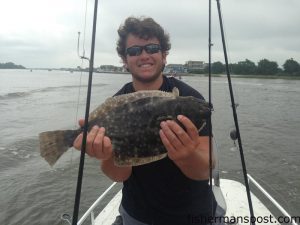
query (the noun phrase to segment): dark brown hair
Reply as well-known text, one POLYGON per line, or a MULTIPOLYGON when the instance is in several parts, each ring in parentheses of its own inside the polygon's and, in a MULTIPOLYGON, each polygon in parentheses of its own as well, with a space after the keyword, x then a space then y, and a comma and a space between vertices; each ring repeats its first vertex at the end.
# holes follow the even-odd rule
POLYGON ((169 34, 166 33, 162 27, 151 18, 145 17, 136 18, 134 17, 128 17, 125 21, 123 25, 122 24, 118 30, 119 38, 117 42, 117 51, 119 56, 124 60, 126 57, 125 53, 126 47, 126 41, 129 34, 131 34, 140 38, 147 40, 154 37, 158 39, 161 46, 162 52, 166 53, 167 54, 171 47, 170 41, 169 34))

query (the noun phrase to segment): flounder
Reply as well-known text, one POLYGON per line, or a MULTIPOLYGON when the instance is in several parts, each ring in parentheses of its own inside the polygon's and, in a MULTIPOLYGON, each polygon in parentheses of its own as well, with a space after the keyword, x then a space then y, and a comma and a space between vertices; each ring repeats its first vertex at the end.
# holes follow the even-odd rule
MULTIPOLYGON (((182 126, 177 119, 177 115, 184 115, 190 119, 196 126, 199 130, 204 126, 206 121, 210 115, 210 109, 208 103, 204 101, 191 96, 184 97, 180 96, 177 88, 174 88, 173 92, 165 92, 156 90, 152 91, 140 91, 108 98, 105 102, 96 108, 89 116, 89 131, 95 124, 106 129, 105 135, 111 139, 114 152, 114 163, 118 166, 129 166, 127 165, 137 166, 159 160, 166 156, 166 150, 159 136, 160 122, 167 120, 174 120, 182 126)), ((63 153, 67 151, 72 146, 75 139, 82 131, 82 128, 77 130, 61 130, 44 132, 39 135, 41 155, 52 167, 63 153)))

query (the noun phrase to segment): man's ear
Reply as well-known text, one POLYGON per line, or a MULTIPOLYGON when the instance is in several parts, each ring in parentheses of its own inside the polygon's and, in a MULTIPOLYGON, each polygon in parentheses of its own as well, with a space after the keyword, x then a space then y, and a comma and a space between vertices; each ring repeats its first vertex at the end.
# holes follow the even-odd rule
POLYGON ((127 72, 129 72, 128 65, 126 58, 123 58, 122 56, 123 68, 125 68, 127 72))
POLYGON ((127 62, 123 61, 123 67, 127 70, 125 71, 130 72, 128 66, 127 62))
POLYGON ((167 53, 165 52, 163 53, 162 54, 162 60, 163 64, 167 65, 165 64, 167 64, 166 56, 167 58, 167 53))

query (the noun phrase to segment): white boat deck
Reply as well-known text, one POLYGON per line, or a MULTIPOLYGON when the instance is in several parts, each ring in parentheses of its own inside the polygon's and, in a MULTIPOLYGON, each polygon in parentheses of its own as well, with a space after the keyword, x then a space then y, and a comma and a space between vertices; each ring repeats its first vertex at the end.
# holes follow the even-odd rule
MULTIPOLYGON (((221 206, 226 208, 225 222, 227 218, 228 219, 238 219, 236 224, 250 224, 250 222, 240 218, 247 218, 250 220, 247 197, 244 185, 236 181, 224 179, 220 179, 220 187, 223 194, 224 199, 226 203, 226 207, 225 205, 221 206)), ((95 219, 95 225, 109 225, 113 223, 117 215, 119 214, 118 209, 120 204, 121 196, 121 191, 117 193, 117 194, 104 209, 95 219)), ((270 216, 273 216, 272 225, 279 224, 271 213, 253 193, 251 196, 254 210, 254 214, 256 218, 270 218, 270 216)), ((222 195, 216 190, 215 197, 222 202, 222 195)), ((262 224, 268 224, 266 221, 262 224)))

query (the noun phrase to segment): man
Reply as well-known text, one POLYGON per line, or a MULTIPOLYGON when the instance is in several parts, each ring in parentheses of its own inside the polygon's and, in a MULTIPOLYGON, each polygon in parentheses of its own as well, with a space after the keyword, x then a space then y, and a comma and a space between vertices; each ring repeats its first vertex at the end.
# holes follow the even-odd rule
MULTIPOLYGON (((105 128, 96 126, 88 133, 86 154, 101 160, 101 170, 114 181, 123 182, 123 194, 120 209, 124 225, 143 225, 147 224, 166 225, 205 224, 205 219, 213 215, 215 210, 215 199, 208 186, 209 170, 209 140, 207 128, 203 129, 199 135, 197 129, 191 121, 182 115, 178 115, 178 119, 186 129, 186 131, 174 121, 165 121, 161 123, 160 137, 167 151, 167 157, 161 160, 140 166, 118 167, 114 165, 112 144, 110 138, 105 135, 105 128)), ((127 69, 132 75, 132 82, 125 84, 115 95, 119 95, 141 90, 155 90, 172 91, 173 87, 177 87, 181 96, 193 96, 203 99, 202 95, 186 84, 176 79, 163 76, 162 72, 166 62, 166 58, 171 46, 169 42, 169 37, 160 25, 150 18, 139 18, 129 17, 118 30, 119 38, 117 45, 117 51, 127 69)), ((74 147, 79 149, 82 141, 82 134, 74 141, 74 147)), ((84 124, 81 119, 80 124, 84 124)))

